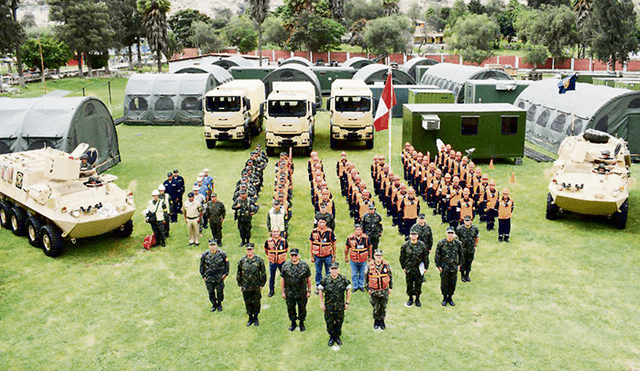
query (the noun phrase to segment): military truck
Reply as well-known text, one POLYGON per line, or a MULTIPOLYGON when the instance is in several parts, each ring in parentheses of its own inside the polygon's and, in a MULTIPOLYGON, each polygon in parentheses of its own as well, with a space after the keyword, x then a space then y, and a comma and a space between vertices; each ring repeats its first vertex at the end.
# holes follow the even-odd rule
MULTIPOLYGON (((100 235, 110 232, 122 237, 127 237, 131 235, 133 228, 132 216, 135 210, 132 191, 123 190, 113 183, 117 177, 110 175, 99 175, 89 169, 89 165, 81 164, 80 157, 88 150, 88 144, 82 143, 71 154, 51 148, 46 148, 0 155, 0 225, 18 236, 26 235, 31 245, 42 248, 47 256, 55 257, 62 253, 64 241, 100 235)), ((89 159, 97 158, 95 150, 90 151, 89 159)))
POLYGON ((315 89, 309 81, 288 82, 274 82, 272 91, 269 95, 262 109, 266 122, 266 148, 268 156, 274 155, 277 147, 285 147, 304 148, 308 156, 312 152, 313 146, 316 108, 315 99, 315 89))
POLYGON ((331 95, 327 102, 327 108, 330 112, 330 147, 335 148, 338 140, 357 141, 364 140, 368 149, 372 149, 374 145, 374 138, 372 92, 363 80, 338 79, 333 82, 331 89, 331 95))
POLYGON ((566 137, 561 144, 558 152, 559 158, 554 163, 552 171, 553 175, 548 188, 546 219, 557 219, 562 212, 570 212, 589 215, 607 216, 621 229, 625 229, 628 212, 628 201, 629 193, 628 182, 630 175, 630 153, 624 140, 600 131, 590 129, 585 131, 582 135, 566 137))
POLYGON ((211 149, 215 147, 216 141, 229 140, 241 140, 244 148, 250 148, 252 136, 258 135, 262 130, 262 119, 260 113, 260 106, 265 99, 265 85, 261 80, 253 79, 246 80, 233 80, 223 84, 206 93, 204 100, 204 135, 207 148, 211 149))

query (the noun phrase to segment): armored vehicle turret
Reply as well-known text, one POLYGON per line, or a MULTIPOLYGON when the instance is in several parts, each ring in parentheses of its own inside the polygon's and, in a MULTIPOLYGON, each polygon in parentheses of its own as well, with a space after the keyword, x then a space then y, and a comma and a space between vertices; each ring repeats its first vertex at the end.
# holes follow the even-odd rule
POLYGON ((135 210, 132 191, 120 189, 113 181, 118 178, 112 175, 97 175, 91 168, 91 162, 97 158, 95 150, 87 150, 89 145, 82 143, 71 154, 51 148, 41 149, 0 155, 0 224, 18 236, 27 235, 30 245, 43 248, 46 255, 54 257, 62 252, 64 241, 95 236, 111 232, 123 237, 131 236, 133 228, 132 216, 135 210))

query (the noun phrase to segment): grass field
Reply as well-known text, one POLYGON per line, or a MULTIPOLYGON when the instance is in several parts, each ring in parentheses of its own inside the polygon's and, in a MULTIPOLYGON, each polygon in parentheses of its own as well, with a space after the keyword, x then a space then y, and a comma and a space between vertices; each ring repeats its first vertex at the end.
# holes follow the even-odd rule
MULTIPOLYGON (((338 352, 325 345, 328 339, 317 296, 309 298, 307 332, 289 333, 285 302, 277 295, 268 299, 264 289, 260 327, 247 328, 241 294, 235 283, 236 264, 243 254, 231 212, 224 223, 224 246, 232 265, 226 289, 225 311, 210 314, 206 290, 198 271, 200 254, 205 250, 204 242, 199 248, 188 247, 185 223, 174 224, 166 248, 142 250, 142 238, 151 232, 141 216, 153 189, 164 180, 167 171, 177 167, 189 183, 202 168, 209 167, 216 178, 216 192, 230 211, 232 191, 249 152, 234 144, 222 144, 210 151, 205 148, 201 127, 117 127, 123 162, 111 170, 122 188, 137 180, 134 235, 124 241, 111 236, 81 240, 75 245, 68 244, 63 255, 53 260, 6 230, 0 232, 0 370, 125 370, 132 369, 193 370, 256 369, 272 370, 361 369, 373 364, 377 369, 404 370, 431 369, 472 370, 627 370, 640 368, 639 321, 640 304, 638 231, 640 197, 637 190, 631 191, 631 210, 626 230, 618 230, 600 219, 572 215, 554 222, 544 219, 547 182, 543 172, 551 166, 525 159, 522 166, 499 162, 490 174, 501 187, 510 186, 516 203, 511 243, 497 244, 496 233, 482 230, 470 283, 458 283, 455 307, 440 307, 439 278, 433 266, 426 274, 422 308, 406 307, 405 283, 398 261, 402 239, 385 216, 381 245, 395 272, 395 288, 388 307, 387 331, 374 331, 367 294, 354 293, 343 330, 344 344, 338 352), (508 184, 510 172, 516 171, 516 185, 508 184)), ((303 259, 309 261, 307 237, 313 226, 305 157, 295 157, 293 213, 290 244, 301 249, 303 259)), ((316 147, 325 163, 328 183, 337 203, 338 255, 342 261, 344 240, 353 229, 334 169, 340 151, 328 150, 328 113, 319 111, 316 147)), ((267 237, 265 219, 272 189, 273 160, 266 171, 259 213, 255 216, 252 241, 261 245, 267 237)), ((387 154, 387 131, 378 135, 374 151, 347 149, 370 188, 369 166, 374 154, 387 154)), ((399 172, 400 121, 395 119, 393 171, 399 172)), ((445 226, 428 213, 427 222, 433 227, 436 240, 444 237, 445 226)), ((253 146, 264 143, 264 135, 254 139, 253 146)), ((350 277, 349 269, 343 264, 340 272, 350 277)), ((55 87, 73 91, 60 82, 55 87)), ((636 175, 640 167, 633 164, 632 172, 636 175)))

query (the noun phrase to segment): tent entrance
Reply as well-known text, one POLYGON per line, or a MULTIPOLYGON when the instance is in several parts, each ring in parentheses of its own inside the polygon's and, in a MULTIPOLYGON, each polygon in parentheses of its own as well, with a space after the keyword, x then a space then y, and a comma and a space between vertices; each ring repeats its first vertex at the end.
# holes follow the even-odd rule
POLYGON ((640 115, 629 115, 628 126, 628 133, 627 138, 629 151, 633 154, 640 154, 640 115))

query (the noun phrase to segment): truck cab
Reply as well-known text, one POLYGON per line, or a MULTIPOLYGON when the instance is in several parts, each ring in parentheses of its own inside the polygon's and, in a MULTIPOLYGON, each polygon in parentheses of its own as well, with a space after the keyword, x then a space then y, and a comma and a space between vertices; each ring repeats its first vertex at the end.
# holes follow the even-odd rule
POLYGON ((264 83, 260 80, 233 80, 217 87, 206 94, 204 98, 204 135, 207 146, 210 150, 215 147, 216 141, 227 140, 241 140, 245 148, 250 148, 252 136, 259 134, 262 129, 262 122, 260 114, 260 105, 264 101, 265 93, 264 83))
POLYGON ((342 79, 338 79, 333 82, 331 90, 331 95, 327 102, 327 108, 330 112, 330 147, 335 148, 338 140, 353 141, 359 141, 364 140, 367 148, 372 149, 374 144, 374 138, 372 92, 363 80, 342 79))
POLYGON ((274 87, 262 109, 266 122, 266 146, 268 155, 274 155, 276 148, 283 147, 304 148, 307 154, 311 153, 313 145, 316 109, 315 98, 315 89, 311 83, 305 82, 273 82, 274 87))

